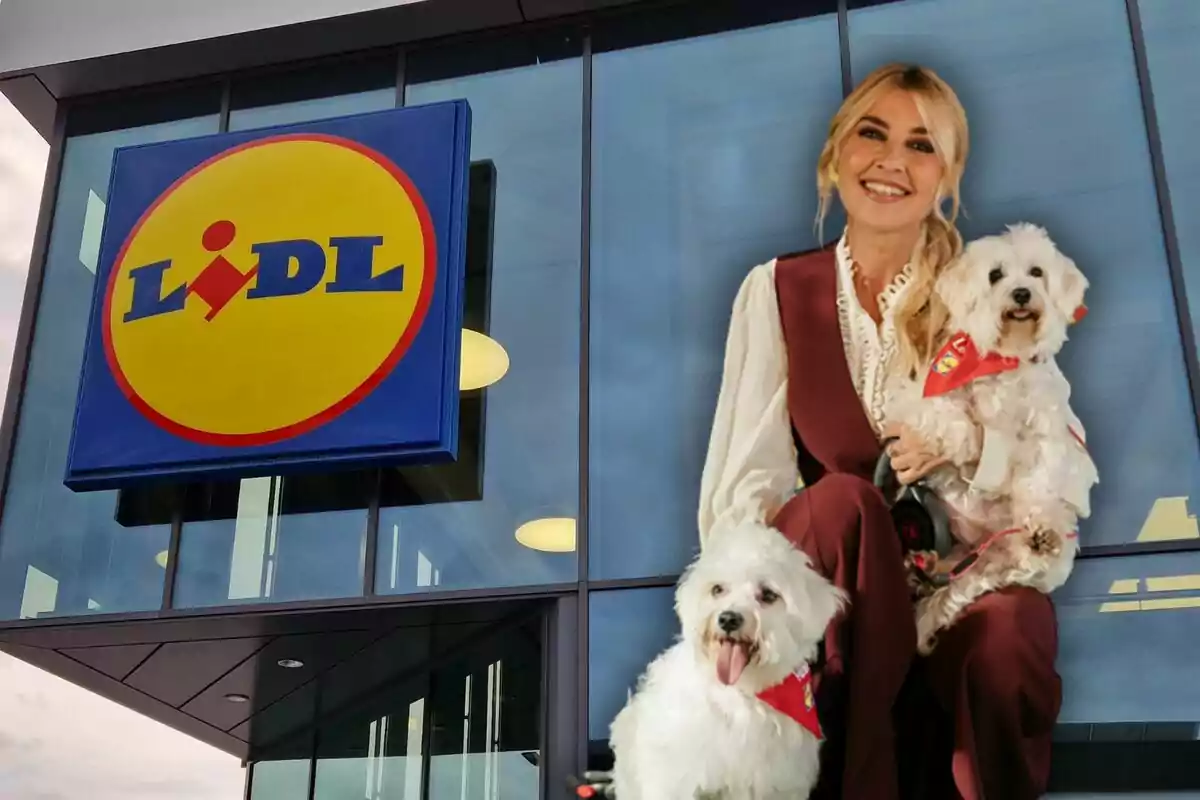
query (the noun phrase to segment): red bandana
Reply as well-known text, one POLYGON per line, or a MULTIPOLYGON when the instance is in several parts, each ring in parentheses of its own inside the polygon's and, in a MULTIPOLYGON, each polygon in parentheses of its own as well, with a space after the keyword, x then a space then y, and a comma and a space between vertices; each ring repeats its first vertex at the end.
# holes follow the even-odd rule
POLYGON ((960 332, 952 336, 950 340, 935 357, 925 383, 924 397, 940 395, 962 386, 977 378, 1016 369, 1019 365, 1019 359, 991 353, 981 357, 976 346, 967 334, 960 332))
POLYGON ((818 738, 823 738, 814 699, 811 674, 807 666, 790 675, 780 683, 759 693, 758 698, 783 714, 791 718, 818 738))

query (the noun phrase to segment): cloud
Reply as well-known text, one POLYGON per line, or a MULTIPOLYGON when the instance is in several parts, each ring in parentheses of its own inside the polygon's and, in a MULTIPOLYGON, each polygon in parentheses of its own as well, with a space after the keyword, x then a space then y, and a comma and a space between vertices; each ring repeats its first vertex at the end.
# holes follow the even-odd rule
POLYGON ((5 386, 12 357, 12 347, 21 305, 48 150, 48 146, 24 120, 4 97, 0 94, 0 387, 5 386))
POLYGON ((0 694, 0 797, 10 800, 87 797, 91 800, 228 800, 241 797, 245 775, 237 759, 41 670, 0 653, 0 666, 3 670, 0 694))
MULTIPOLYGON (((4 800, 64 800, 85 797, 91 800, 229 800, 242 797, 245 775, 237 759, 34 667, 0 653, 0 797, 4 800)), ((49 148, 0 94, 0 395, 6 385, 49 148)))

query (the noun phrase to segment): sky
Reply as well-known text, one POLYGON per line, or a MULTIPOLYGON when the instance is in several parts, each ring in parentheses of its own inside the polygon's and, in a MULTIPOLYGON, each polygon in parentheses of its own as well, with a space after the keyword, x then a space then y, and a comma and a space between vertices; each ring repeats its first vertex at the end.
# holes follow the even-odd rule
MULTIPOLYGON (((0 800, 189 800, 238 800, 244 791, 244 775, 239 760, 47 673, 0 653, 0 800)), ((5 392, 49 147, 0 94, 0 394, 5 392)))

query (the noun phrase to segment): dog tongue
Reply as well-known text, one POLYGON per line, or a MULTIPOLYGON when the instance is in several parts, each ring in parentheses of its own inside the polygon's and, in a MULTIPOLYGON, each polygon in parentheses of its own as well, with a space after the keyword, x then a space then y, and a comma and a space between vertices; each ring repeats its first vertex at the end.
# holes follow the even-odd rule
POLYGON ((718 678, 724 685, 732 685, 737 682, 748 661, 748 654, 745 644, 729 641, 722 641, 717 661, 717 668, 718 678))

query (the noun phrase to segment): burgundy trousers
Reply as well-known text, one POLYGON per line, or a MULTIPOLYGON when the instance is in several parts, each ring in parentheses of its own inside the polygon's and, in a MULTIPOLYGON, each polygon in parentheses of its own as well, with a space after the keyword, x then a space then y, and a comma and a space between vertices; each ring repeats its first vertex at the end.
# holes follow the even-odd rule
POLYGON ((1061 703, 1061 683, 1054 666, 1058 634, 1051 600, 1031 589, 997 592, 978 601, 955 626, 943 633, 935 650, 927 659, 915 656, 915 629, 899 541, 882 495, 867 481, 852 474, 830 473, 792 498, 774 519, 774 526, 811 557, 816 568, 850 595, 849 609, 830 626, 825 643, 825 660, 817 675, 817 701, 827 738, 822 751, 822 775, 813 800, 1036 800, 1045 793, 1049 770, 1051 734, 1061 703))

